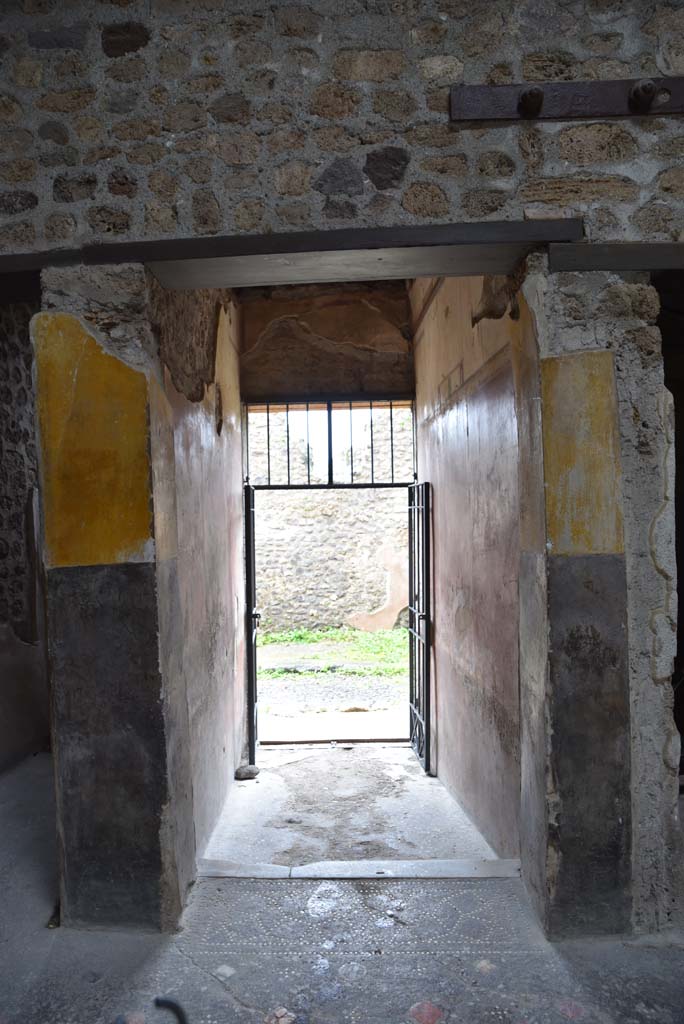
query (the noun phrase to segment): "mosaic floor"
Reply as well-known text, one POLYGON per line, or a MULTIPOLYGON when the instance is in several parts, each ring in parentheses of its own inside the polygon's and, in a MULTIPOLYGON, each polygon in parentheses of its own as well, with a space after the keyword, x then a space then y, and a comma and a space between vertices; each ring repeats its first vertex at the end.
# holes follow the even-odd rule
POLYGON ((556 1024, 578 1020, 600 1024, 679 1024, 684 949, 602 941, 551 945, 545 941, 531 914, 520 881, 316 881, 206 880, 197 885, 179 934, 169 937, 96 932, 47 932, 32 954, 33 970, 24 969, 24 978, 0 979, 4 996, 0 1019, 8 1024, 114 1024, 150 1024, 172 1020, 168 1013, 153 1009, 153 998, 160 994, 182 1002, 191 1024, 471 1024, 556 1024))
POLYGON ((172 1024, 170 1013, 153 1008, 159 994, 182 1002, 190 1024, 507 1024, 680 1024, 684 1018, 684 937, 672 934, 634 939, 547 943, 533 916, 519 879, 405 880, 204 879, 195 885, 179 931, 172 935, 48 928, 57 893, 49 757, 28 760, 0 779, 0 1024, 172 1024))

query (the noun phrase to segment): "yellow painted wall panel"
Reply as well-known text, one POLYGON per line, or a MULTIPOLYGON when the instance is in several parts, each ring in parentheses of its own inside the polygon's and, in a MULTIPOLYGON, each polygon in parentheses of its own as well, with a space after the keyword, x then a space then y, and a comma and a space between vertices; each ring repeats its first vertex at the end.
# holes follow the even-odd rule
POLYGON ((584 352, 571 355, 542 360, 541 369, 543 439, 547 534, 551 554, 621 553, 624 549, 621 503, 621 478, 617 416, 617 403, 613 359, 611 352, 584 352))
POLYGON ((76 318, 64 313, 40 313, 32 322, 37 374, 37 406, 40 440, 45 532, 45 558, 47 567, 109 564, 153 559, 148 415, 146 378, 104 351, 76 318))

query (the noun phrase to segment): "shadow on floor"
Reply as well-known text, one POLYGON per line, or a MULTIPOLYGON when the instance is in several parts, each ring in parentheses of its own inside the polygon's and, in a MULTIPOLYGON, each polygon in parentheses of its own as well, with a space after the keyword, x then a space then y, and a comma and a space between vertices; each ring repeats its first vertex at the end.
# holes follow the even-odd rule
POLYGON ((28 940, 39 921, 45 927, 54 912, 58 898, 56 830, 52 761, 49 754, 39 754, 28 758, 0 776, 0 880, 3 892, 3 912, 0 916, 0 942, 20 943, 28 940))

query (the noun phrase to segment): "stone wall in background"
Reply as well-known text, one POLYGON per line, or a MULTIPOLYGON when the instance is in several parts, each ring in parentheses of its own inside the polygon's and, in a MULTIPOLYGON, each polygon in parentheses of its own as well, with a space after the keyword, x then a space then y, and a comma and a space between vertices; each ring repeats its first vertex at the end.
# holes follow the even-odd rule
POLYGON ((450 128, 447 92, 451 84, 624 78, 684 74, 684 9, 680 3, 627 0, 578 0, 560 5, 529 0, 316 0, 311 4, 228 0, 11 0, 2 4, 0 104, 0 246, 8 252, 78 245, 92 241, 459 221, 582 213, 591 239, 677 239, 684 228, 684 134, 677 118, 645 118, 608 122, 450 128))
MULTIPOLYGON (((406 486, 394 488, 370 488, 323 490, 259 490, 256 494, 256 525, 257 601, 264 630, 281 630, 297 627, 317 628, 349 625, 371 630, 393 628, 408 603, 408 500, 406 486)), ((393 410, 391 432, 388 406, 373 404, 373 466, 371 458, 369 406, 354 410, 355 424, 352 433, 354 482, 390 482, 393 450, 395 481, 407 483, 413 479, 413 419, 410 405, 400 404, 393 410)), ((263 484, 267 445, 266 414, 250 412, 248 424, 250 480, 263 484)), ((284 413, 270 413, 270 465, 272 482, 284 483, 287 479, 284 413)), ((320 474, 322 452, 327 475, 327 428, 312 416, 310 435, 311 482, 323 482, 328 477, 320 474)), ((337 482, 350 482, 350 452, 333 410, 333 475, 337 482)), ((292 445, 290 467, 292 482, 306 482, 306 442, 297 444, 294 421, 290 430, 292 445)), ((347 423, 346 407, 341 418, 347 423)))
POLYGON ((287 491, 258 491, 256 497, 257 600, 264 631, 303 627, 314 628, 352 625, 367 629, 392 628, 408 602, 408 545, 406 488, 385 490, 287 491))

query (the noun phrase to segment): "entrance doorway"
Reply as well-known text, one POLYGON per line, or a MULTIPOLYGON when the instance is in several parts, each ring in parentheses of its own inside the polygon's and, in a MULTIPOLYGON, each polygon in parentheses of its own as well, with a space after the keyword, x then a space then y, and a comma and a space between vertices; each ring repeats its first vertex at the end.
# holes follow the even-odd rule
MULTIPOLYGON (((358 329, 357 304, 367 309, 392 301, 393 334, 384 340, 392 359, 409 357, 409 381, 414 384, 410 327, 396 337, 396 323, 408 300, 408 289, 354 290, 294 290, 241 298, 244 312, 242 369, 246 595, 248 765, 243 765, 199 866, 202 873, 230 876, 257 871, 278 877, 309 872, 324 878, 404 873, 428 878, 434 870, 453 875, 519 872, 515 836, 510 836, 503 862, 437 775, 431 744, 433 728, 432 571, 432 487, 420 474, 414 394, 353 394, 288 396, 265 390, 263 378, 278 379, 299 359, 299 377, 293 383, 304 391, 313 365, 319 380, 343 380, 360 357, 345 338, 333 351, 338 363, 326 368, 319 339, 324 330, 336 338, 339 326, 331 321, 331 308, 358 329), (285 367, 280 345, 290 346, 285 367), (250 392, 260 389, 259 400, 250 400, 250 392)), ((366 326, 362 344, 372 351, 388 328, 375 320, 366 326)))
POLYGON ((245 486, 247 591, 248 675, 250 758, 259 743, 371 741, 405 741, 415 733, 417 754, 424 761, 425 741, 415 724, 426 698, 415 696, 425 681, 425 636, 425 622, 410 595, 412 587, 423 602, 425 572, 414 565, 430 549, 417 535, 418 522, 415 498, 415 437, 412 399, 371 399, 294 402, 270 401, 246 406, 244 419, 246 482, 245 486), (410 694, 415 711, 409 716, 410 694))

